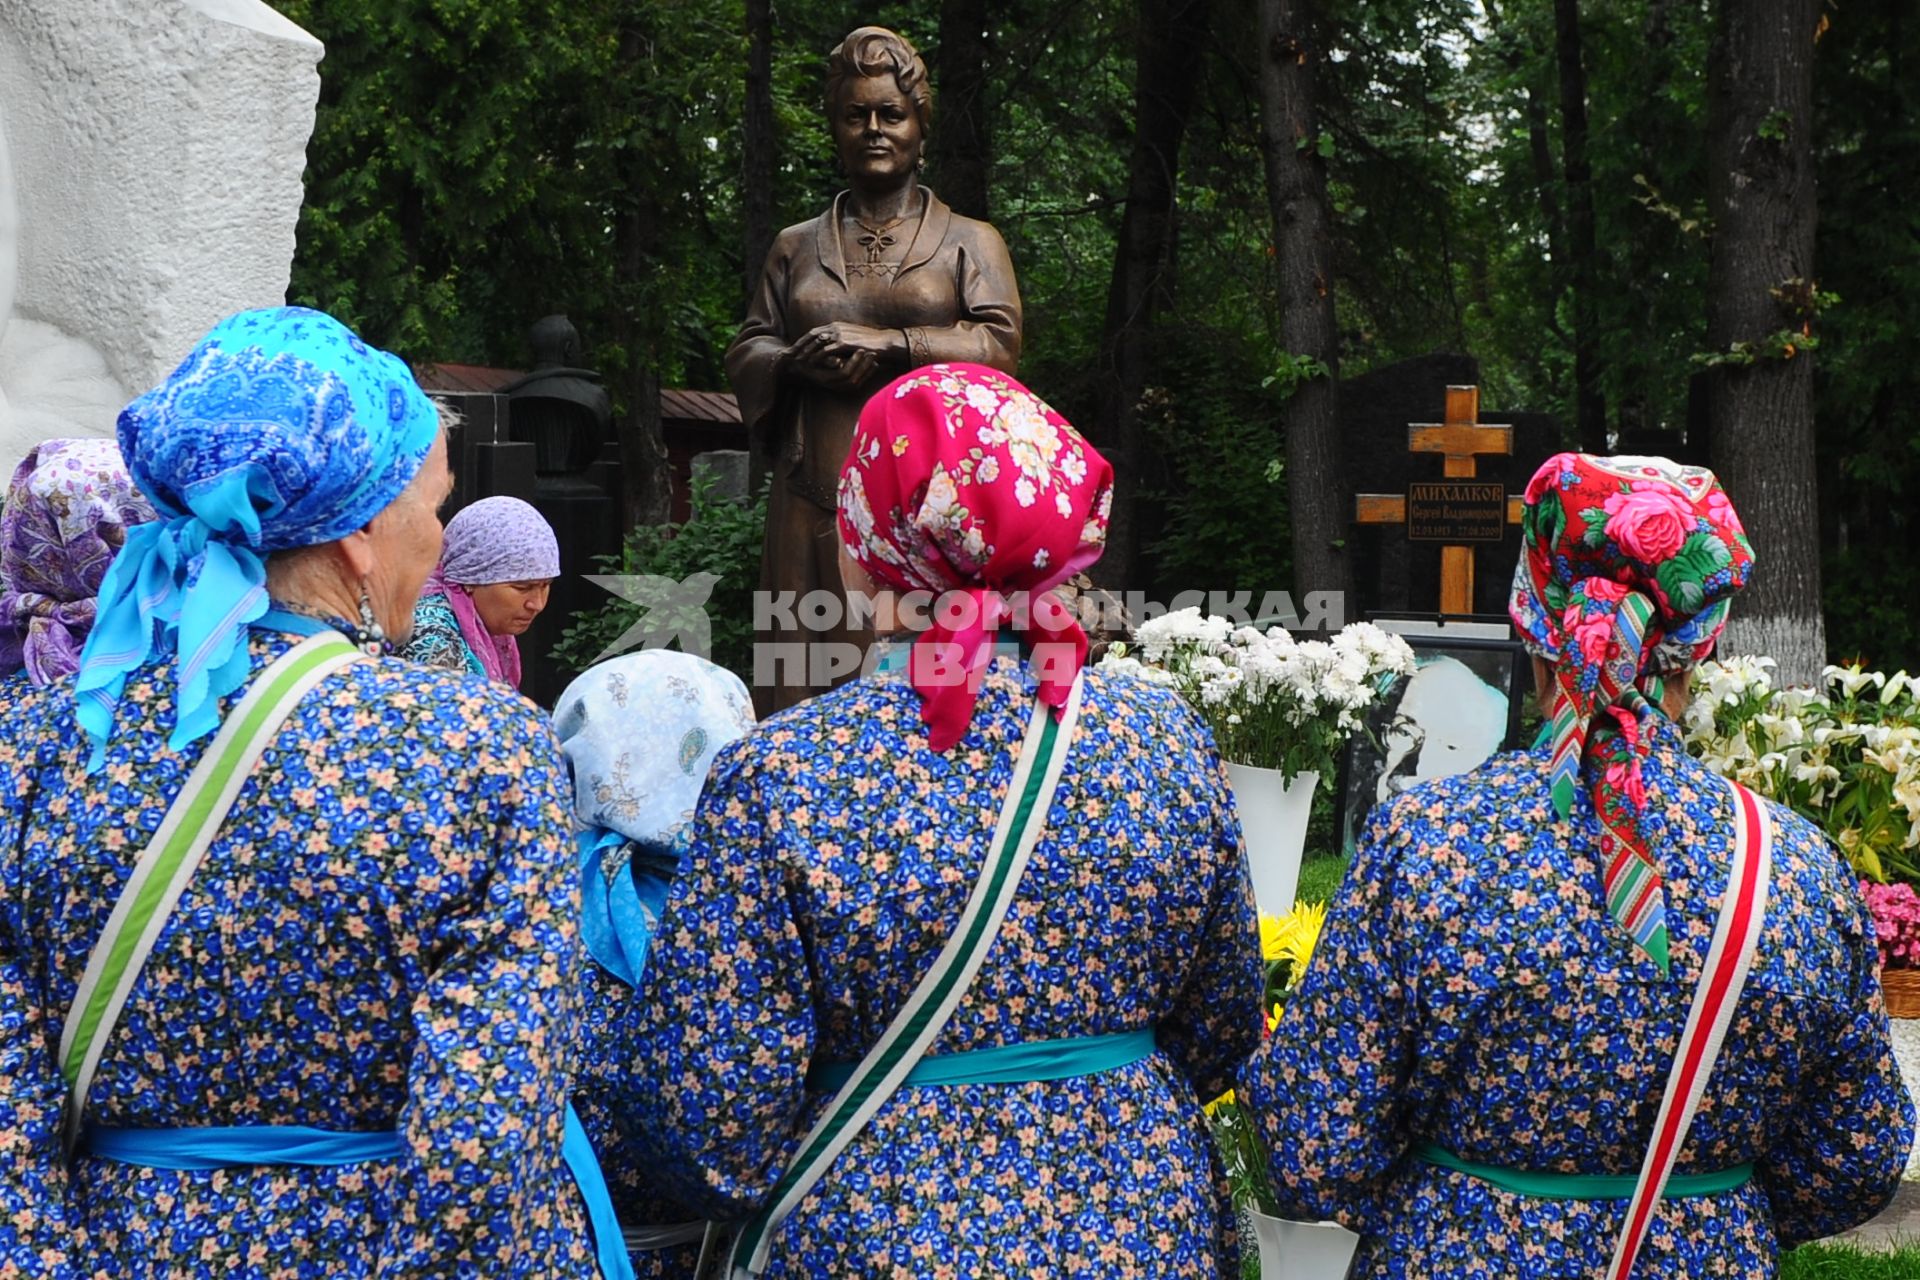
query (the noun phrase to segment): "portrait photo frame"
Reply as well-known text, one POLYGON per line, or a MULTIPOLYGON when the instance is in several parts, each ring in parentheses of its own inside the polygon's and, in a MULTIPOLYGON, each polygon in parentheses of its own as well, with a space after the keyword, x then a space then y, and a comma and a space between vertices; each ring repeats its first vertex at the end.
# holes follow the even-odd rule
POLYGON ((1342 855, 1350 856, 1376 805, 1420 782, 1470 771, 1499 753, 1524 748, 1523 712, 1532 691, 1531 663, 1509 620, 1498 616, 1439 617, 1380 613, 1366 619, 1405 639, 1414 652, 1418 669, 1412 677, 1400 677, 1368 714, 1365 732, 1352 736, 1342 754, 1336 785, 1336 828, 1342 855))

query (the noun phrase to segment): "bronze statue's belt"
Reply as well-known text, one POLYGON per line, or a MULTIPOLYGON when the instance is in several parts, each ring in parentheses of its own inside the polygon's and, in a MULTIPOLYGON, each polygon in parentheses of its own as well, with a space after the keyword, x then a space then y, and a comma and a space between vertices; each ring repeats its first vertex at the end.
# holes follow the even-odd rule
POLYGON ((837 495, 807 474, 804 464, 796 467, 785 475, 782 481, 790 492, 830 513, 837 512, 837 495))

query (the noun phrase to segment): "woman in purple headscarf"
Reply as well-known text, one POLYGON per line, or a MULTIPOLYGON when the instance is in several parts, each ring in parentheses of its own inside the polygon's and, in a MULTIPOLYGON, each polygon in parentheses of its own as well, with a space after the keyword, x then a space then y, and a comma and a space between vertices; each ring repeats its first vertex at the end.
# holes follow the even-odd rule
POLYGON ((109 564, 125 542, 128 527, 155 519, 155 511, 135 487, 115 440, 86 438, 46 440, 29 452, 16 469, 0 521, 0 678, 24 671, 33 684, 48 685, 72 675, 96 615, 96 597, 109 564))
POLYGON ((403 655, 417 662, 480 675, 518 689, 522 673, 517 641, 547 605, 551 581, 560 574, 559 551, 553 530, 535 508, 520 499, 502 496, 481 500, 459 511, 446 526, 444 548, 438 567, 428 581, 415 612, 413 638, 403 655))

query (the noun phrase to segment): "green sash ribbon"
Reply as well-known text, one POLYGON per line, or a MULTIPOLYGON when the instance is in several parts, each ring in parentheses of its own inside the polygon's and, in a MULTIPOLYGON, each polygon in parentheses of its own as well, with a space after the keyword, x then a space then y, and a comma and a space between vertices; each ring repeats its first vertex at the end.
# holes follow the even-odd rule
MULTIPOLYGON (((1435 1144, 1427 1143, 1416 1148, 1415 1157, 1429 1164, 1467 1174, 1508 1191, 1532 1198, 1558 1200, 1628 1200, 1633 1196, 1640 1180, 1639 1174, 1580 1174, 1520 1170, 1468 1161, 1435 1144)), ((1668 1177, 1662 1197, 1672 1199, 1722 1194, 1745 1185, 1753 1175, 1753 1164, 1747 1161, 1718 1171, 1695 1174, 1674 1174, 1668 1177)))

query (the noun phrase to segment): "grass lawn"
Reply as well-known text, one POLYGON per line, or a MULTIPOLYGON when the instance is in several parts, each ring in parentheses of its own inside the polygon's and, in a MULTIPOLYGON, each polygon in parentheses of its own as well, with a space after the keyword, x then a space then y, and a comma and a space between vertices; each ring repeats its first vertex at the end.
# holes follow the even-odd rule
POLYGON ((1780 1280, 1913 1280, 1920 1275, 1920 1249, 1904 1249, 1894 1252, 1863 1251, 1844 1245, 1813 1244, 1805 1246, 1782 1257, 1779 1273, 1780 1280))
POLYGON ((1339 884, 1347 866, 1347 860, 1338 854, 1308 855, 1302 862, 1295 895, 1298 902, 1329 902, 1339 884))

